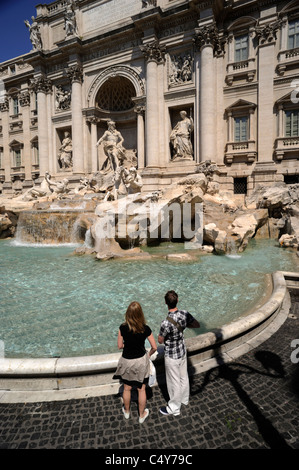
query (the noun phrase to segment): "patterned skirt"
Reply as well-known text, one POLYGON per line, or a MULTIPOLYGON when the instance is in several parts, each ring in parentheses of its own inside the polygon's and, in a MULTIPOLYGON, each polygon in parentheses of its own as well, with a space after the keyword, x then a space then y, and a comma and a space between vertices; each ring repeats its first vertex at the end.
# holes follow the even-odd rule
POLYGON ((150 372, 150 360, 147 353, 142 357, 135 359, 127 359, 122 356, 119 360, 117 368, 115 373, 112 379, 118 379, 122 382, 131 386, 135 386, 140 389, 144 383, 148 383, 150 372))

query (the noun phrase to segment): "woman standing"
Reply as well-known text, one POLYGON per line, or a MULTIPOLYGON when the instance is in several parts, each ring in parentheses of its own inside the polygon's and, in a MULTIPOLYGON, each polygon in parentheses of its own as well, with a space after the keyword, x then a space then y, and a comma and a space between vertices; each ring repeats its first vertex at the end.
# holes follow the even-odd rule
POLYGON ((149 410, 145 408, 146 404, 146 385, 148 381, 150 368, 150 357, 157 349, 156 343, 151 330, 146 323, 141 305, 137 302, 132 302, 127 309, 125 317, 125 322, 120 326, 118 334, 118 348, 124 350, 119 361, 117 369, 113 378, 121 380, 124 384, 123 401, 124 404, 122 410, 126 419, 130 418, 130 413, 131 391, 133 386, 137 386, 138 394, 139 423, 143 423, 149 414, 149 410), (151 349, 148 355, 145 346, 145 341, 147 338, 151 346, 151 349))

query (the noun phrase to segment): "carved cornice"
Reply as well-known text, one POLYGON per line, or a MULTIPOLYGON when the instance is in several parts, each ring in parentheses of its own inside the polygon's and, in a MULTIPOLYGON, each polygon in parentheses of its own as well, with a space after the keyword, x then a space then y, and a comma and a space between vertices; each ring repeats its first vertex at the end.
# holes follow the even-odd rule
POLYGON ((256 26, 255 30, 256 36, 258 40, 260 45, 263 44, 275 42, 277 38, 277 34, 278 29, 282 26, 283 22, 282 20, 280 20, 264 25, 260 26, 256 26))
POLYGON ((20 106, 29 106, 30 104, 30 93, 27 91, 23 92, 18 95, 18 98, 20 106))
POLYGON ((156 7, 157 5, 157 0, 142 0, 142 8, 146 8, 150 6, 152 6, 156 7))
POLYGON ((200 51, 203 47, 208 46, 213 47, 214 56, 220 56, 224 54, 224 48, 227 38, 226 36, 221 36, 215 24, 210 24, 212 25, 204 26, 195 29, 195 37, 193 40, 196 48, 200 51))
POLYGON ((67 70, 67 74, 71 82, 72 83, 77 82, 82 83, 83 81, 83 70, 82 66, 81 66, 77 64, 70 66, 67 70))
POLYGON ((35 78, 31 80, 30 85, 30 89, 31 89, 37 93, 39 92, 46 93, 50 93, 52 90, 52 83, 50 79, 40 76, 42 77, 35 78))
POLYGON ((154 61, 158 63, 163 63, 165 59, 166 46, 161 46, 157 40, 153 42, 139 47, 144 55, 147 62, 154 61))

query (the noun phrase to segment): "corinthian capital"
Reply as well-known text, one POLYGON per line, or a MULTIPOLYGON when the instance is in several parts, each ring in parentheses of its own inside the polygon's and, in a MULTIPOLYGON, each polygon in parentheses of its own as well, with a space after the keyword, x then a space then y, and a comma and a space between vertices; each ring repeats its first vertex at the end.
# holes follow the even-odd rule
POLYGON ((45 77, 41 76, 42 77, 35 78, 31 80, 30 85, 30 89, 34 90, 37 94, 39 92, 48 93, 52 91, 52 84, 51 80, 45 77))
POLYGON ((83 70, 82 66, 81 66, 77 64, 70 66, 67 70, 67 74, 72 83, 74 82, 78 82, 82 83, 83 79, 83 70))
POLYGON ((209 45, 213 47, 214 55, 218 56, 224 53, 224 46, 226 41, 226 37, 221 37, 219 33, 218 29, 214 23, 210 25, 200 27, 195 30, 195 38, 193 39, 196 49, 201 50, 205 46, 209 45))
POLYGON ((282 23, 281 19, 280 21, 275 21, 275 22, 260 26, 256 26, 255 31, 257 39, 258 37, 259 44, 262 44, 274 42, 277 38, 277 30, 281 27, 282 23))
POLYGON ((30 93, 27 91, 23 92, 18 95, 19 102, 21 107, 25 106, 29 106, 30 104, 30 93))
POLYGON ((164 62, 166 48, 162 46, 159 45, 158 41, 154 41, 153 43, 147 44, 143 46, 139 46, 144 55, 147 61, 154 61, 158 63, 164 62))

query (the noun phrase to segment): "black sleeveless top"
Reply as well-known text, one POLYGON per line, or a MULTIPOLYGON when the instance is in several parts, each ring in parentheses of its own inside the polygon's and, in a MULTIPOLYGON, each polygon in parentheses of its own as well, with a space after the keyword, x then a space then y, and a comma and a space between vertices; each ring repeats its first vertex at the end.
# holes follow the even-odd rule
POLYGON ((127 359, 133 359, 142 357, 146 353, 145 346, 145 341, 147 337, 151 335, 152 332, 149 326, 145 325, 144 332, 142 333, 133 333, 129 328, 127 324, 122 324, 119 329, 124 341, 124 347, 123 351, 122 356, 127 359))

